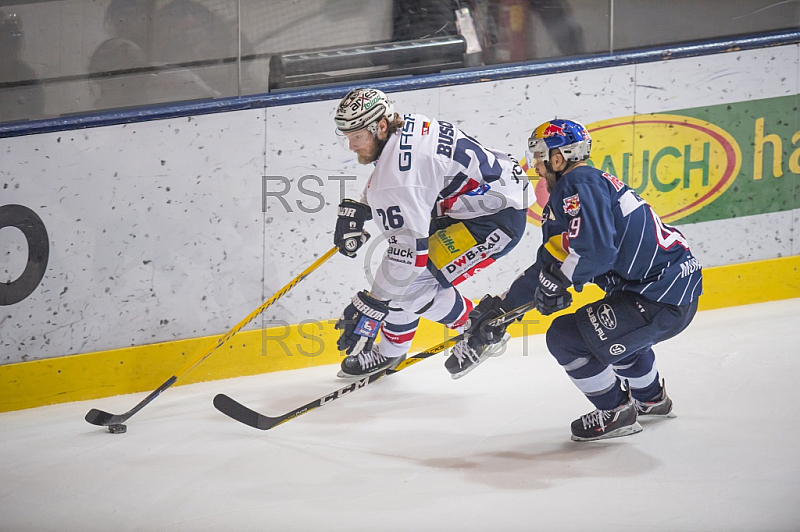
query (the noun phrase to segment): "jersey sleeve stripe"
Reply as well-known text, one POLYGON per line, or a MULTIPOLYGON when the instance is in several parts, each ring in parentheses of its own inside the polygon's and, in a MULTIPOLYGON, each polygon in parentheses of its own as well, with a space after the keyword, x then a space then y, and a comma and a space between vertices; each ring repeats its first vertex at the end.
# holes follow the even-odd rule
POLYGON ((560 262, 563 262, 566 258, 568 254, 562 245, 562 235, 558 234, 551 237, 545 244, 545 249, 555 258, 560 262))

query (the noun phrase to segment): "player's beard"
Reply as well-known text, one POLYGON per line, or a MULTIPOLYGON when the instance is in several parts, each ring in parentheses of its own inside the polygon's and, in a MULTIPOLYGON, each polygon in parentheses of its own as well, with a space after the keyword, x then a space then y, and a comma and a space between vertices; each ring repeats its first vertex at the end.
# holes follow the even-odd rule
POLYGON ((363 155, 358 155, 358 162, 363 165, 366 165, 371 163, 375 161, 377 158, 376 154, 372 153, 371 154, 363 155))
POLYGON ((380 142, 374 137, 373 137, 366 148, 366 153, 363 154, 359 153, 357 155, 358 162, 365 165, 376 161, 380 153, 382 147, 380 142))
POLYGON ((555 172, 551 167, 549 162, 544 162, 545 170, 543 173, 546 182, 546 186, 548 193, 552 193, 553 190, 557 181, 557 177, 555 172))

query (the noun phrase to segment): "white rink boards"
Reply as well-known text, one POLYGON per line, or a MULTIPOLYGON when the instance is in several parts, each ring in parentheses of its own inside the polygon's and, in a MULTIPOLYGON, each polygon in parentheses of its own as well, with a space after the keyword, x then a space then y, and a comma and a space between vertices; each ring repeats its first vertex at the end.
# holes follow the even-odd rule
MULTIPOLYGON (((337 206, 342 197, 358 197, 371 171, 337 143, 333 122, 336 99, 299 104, 0 139, 2 203, 25 205, 40 215, 51 241, 47 273, 35 291, 14 306, 0 336, 0 365, 222 334, 278 289, 331 246, 337 206)), ((769 153, 777 121, 788 122, 782 161, 784 176, 760 180, 776 187, 790 181, 799 148, 791 139, 800 128, 797 115, 785 117, 743 108, 744 103, 796 98, 800 90, 800 44, 654 62, 390 93, 401 113, 412 111, 452 122, 484 144, 522 158, 531 128, 556 114, 582 120, 586 124, 616 118, 726 105, 732 107, 731 116, 770 117, 762 141, 769 153)), ((680 225, 705 268, 798 255, 797 210, 790 201, 785 209, 680 225)), ((303 320, 336 318, 352 294, 368 286, 366 269, 373 273, 383 251, 377 244, 371 259, 363 251, 357 260, 325 271, 325 282, 314 280, 299 285, 262 317, 293 325, 303 320)), ((462 285, 465 295, 474 299, 501 291, 530 263, 542 236, 533 224, 518 247, 493 267, 493 275, 469 280, 462 285)), ((28 254, 19 231, 0 231, 0 245, 14 250, 12 270, 21 274, 28 254)), ((737 185, 743 185, 755 160, 746 159, 737 185)), ((368 223, 374 243, 380 242, 378 226, 368 223)), ((796 197, 795 190, 785 190, 774 202, 796 197)), ((761 196, 756 194, 741 201, 747 205, 761 196)), ((770 159, 757 159, 770 169, 770 159)))

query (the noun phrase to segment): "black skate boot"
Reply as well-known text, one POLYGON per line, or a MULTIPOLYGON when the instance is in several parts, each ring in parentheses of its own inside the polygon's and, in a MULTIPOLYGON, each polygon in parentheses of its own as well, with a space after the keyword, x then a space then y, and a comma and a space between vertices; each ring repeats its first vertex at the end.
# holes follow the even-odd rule
POLYGON ((374 344, 371 350, 355 355, 348 356, 342 361, 341 368, 337 375, 339 378, 360 378, 372 375, 388 368, 390 369, 395 367, 406 358, 405 354, 399 357, 387 358, 380 354, 380 348, 379 344, 374 344))
POLYGON ((671 399, 667 394, 665 387, 665 381, 662 379, 662 392, 658 399, 652 401, 644 402, 634 399, 635 404, 638 416, 661 417, 673 418, 677 416, 673 413, 673 403, 671 399))
POLYGON ((612 410, 595 410, 574 421, 571 426, 572 436, 572 441, 590 441, 630 435, 642 431, 642 427, 637 421, 637 413, 635 404, 628 389, 626 401, 612 410))
POLYGON ((500 342, 494 344, 490 344, 476 349, 470 346, 466 340, 460 341, 453 346, 450 356, 445 360, 445 367, 451 375, 454 380, 464 376, 488 358, 503 354, 505 346, 510 338, 510 334, 505 334, 500 342))

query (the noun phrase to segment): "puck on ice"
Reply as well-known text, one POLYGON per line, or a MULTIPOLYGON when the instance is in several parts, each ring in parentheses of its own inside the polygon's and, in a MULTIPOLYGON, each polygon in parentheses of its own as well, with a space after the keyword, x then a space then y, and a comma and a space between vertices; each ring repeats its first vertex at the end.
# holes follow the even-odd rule
POLYGON ((127 429, 126 425, 122 424, 113 424, 108 426, 108 432, 114 434, 116 434, 125 433, 127 429))

